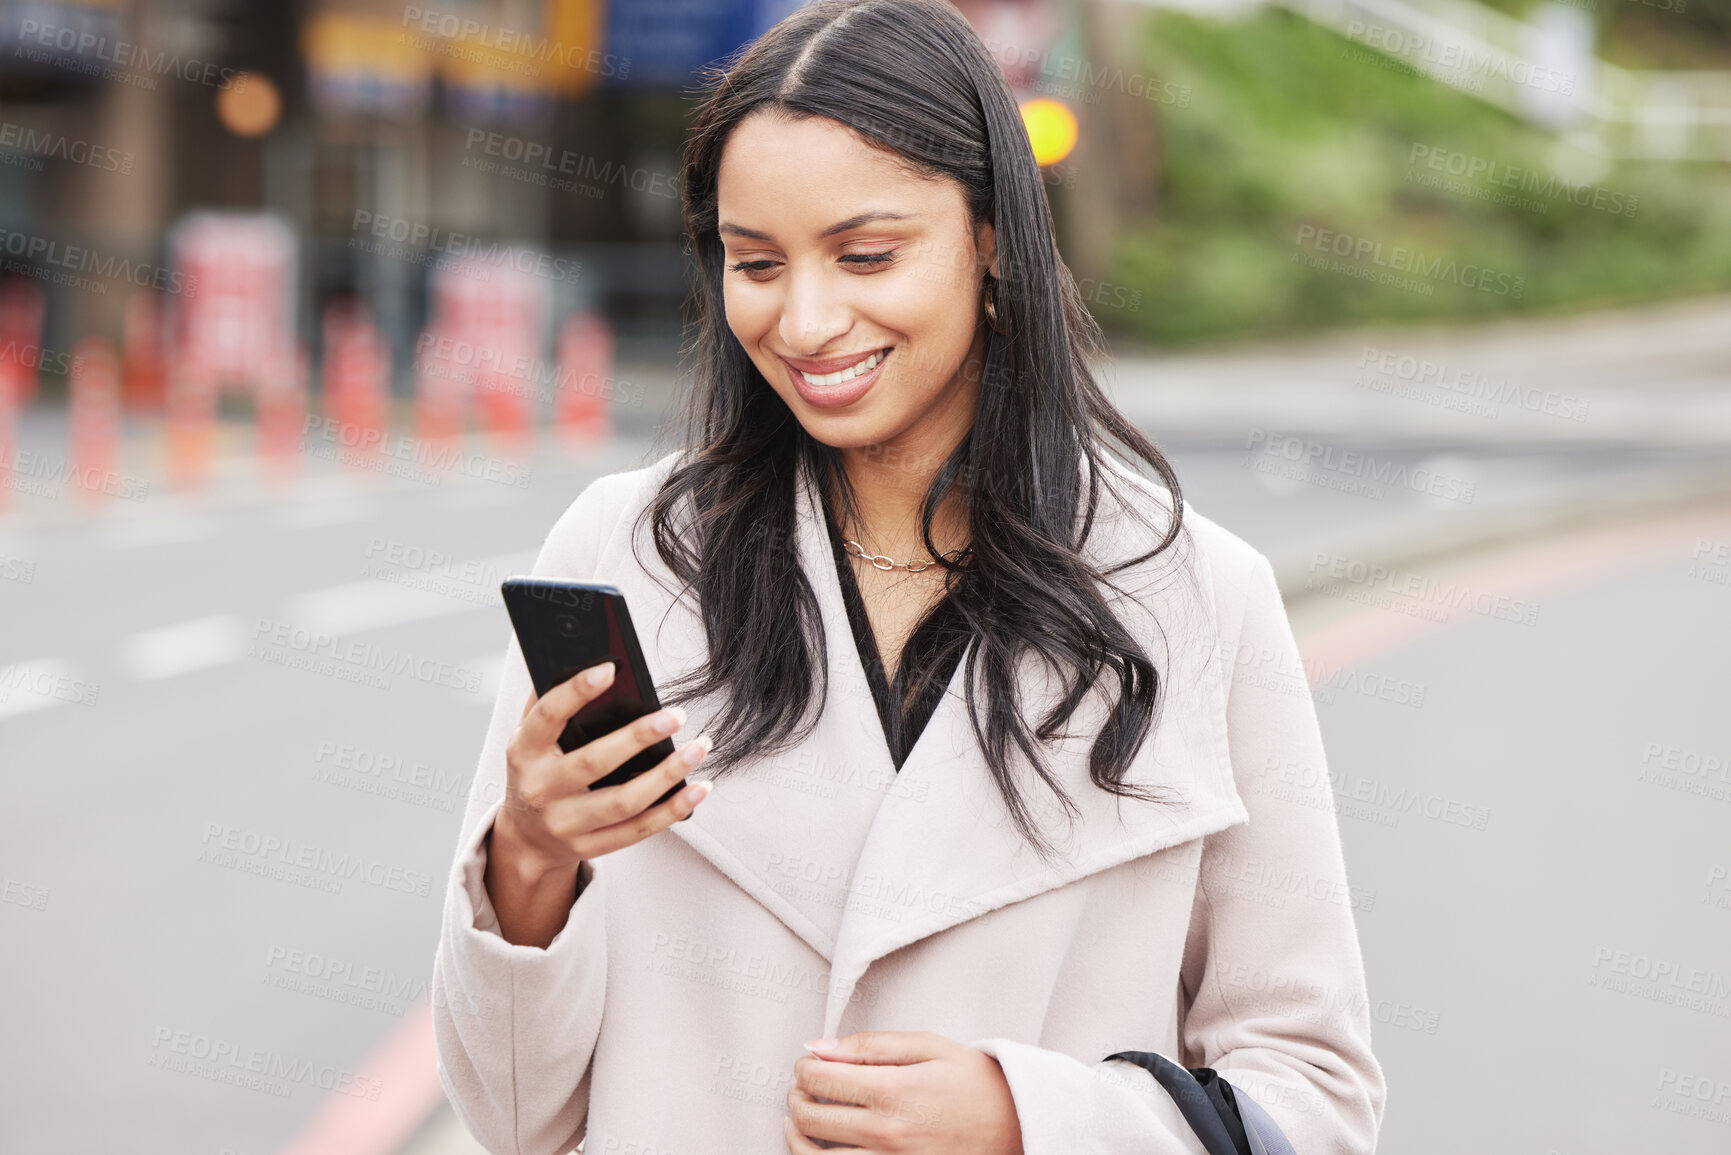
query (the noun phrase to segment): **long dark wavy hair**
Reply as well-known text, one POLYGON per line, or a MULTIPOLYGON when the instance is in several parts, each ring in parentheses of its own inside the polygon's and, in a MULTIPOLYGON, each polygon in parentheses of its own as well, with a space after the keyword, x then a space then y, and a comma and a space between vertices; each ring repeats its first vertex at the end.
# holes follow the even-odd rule
POLYGON ((648 508, 656 550, 686 592, 695 591, 708 645, 708 664, 665 687, 668 703, 716 694, 712 777, 809 735, 828 693, 826 646, 817 601, 795 549, 796 475, 802 465, 849 509, 853 499, 836 450, 811 437, 760 373, 727 325, 723 302, 724 249, 717 228, 717 177, 724 146, 739 123, 754 112, 832 119, 921 174, 957 183, 974 226, 991 221, 1001 274, 994 281, 996 325, 988 327, 976 424, 937 469, 921 506, 922 537, 933 557, 932 515, 954 489, 965 508, 973 555, 945 575, 957 631, 915 630, 901 659, 913 684, 972 639, 964 677, 972 727, 1017 828, 1044 861, 1053 851, 1034 824, 1010 768, 1013 744, 1074 818, 1076 806, 1047 769, 1039 746, 1055 737, 1101 677, 1115 679, 1119 695, 1089 753, 1090 778, 1102 790, 1158 803, 1166 793, 1122 781, 1157 715, 1162 675, 1112 612, 1100 588, 1112 573, 1152 558, 1174 544, 1183 520, 1178 478, 1162 453, 1113 406, 1087 369, 1104 342, 1057 250, 1044 186, 1015 99, 984 43, 956 9, 942 0, 817 0, 801 7, 708 77, 682 160, 683 209, 693 286, 682 372, 691 381, 681 457, 648 508), (1173 512, 1150 551, 1100 571, 1082 553, 1103 486, 1106 437, 1148 463, 1172 495, 1173 512), (1023 719, 1016 678, 1018 660, 1031 651, 1061 679, 1062 700, 1033 728, 1023 719), (976 687, 983 682, 987 703, 982 716, 976 687))

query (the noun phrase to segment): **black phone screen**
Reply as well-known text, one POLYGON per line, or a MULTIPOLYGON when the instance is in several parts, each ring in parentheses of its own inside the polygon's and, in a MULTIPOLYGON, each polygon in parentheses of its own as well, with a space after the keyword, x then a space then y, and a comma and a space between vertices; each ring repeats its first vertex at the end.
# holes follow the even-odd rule
MULTIPOLYGON (((512 577, 503 582, 501 591, 537 695, 542 695, 586 668, 611 659, 617 666, 612 685, 572 716, 559 739, 560 748, 568 752, 661 708, 622 594, 614 586, 539 578, 512 577)), ((625 782, 650 769, 674 752, 673 740, 664 737, 591 785, 591 789, 625 782)), ((661 797, 670 797, 685 784, 682 780, 661 797)))

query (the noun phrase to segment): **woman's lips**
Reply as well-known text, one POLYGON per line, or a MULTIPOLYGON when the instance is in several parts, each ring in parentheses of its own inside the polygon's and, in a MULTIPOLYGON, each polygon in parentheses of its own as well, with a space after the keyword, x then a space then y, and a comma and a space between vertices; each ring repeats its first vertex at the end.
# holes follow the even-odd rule
POLYGON ((849 405, 861 398, 877 380, 893 351, 892 347, 858 358, 864 360, 879 352, 884 355, 871 371, 839 384, 828 386, 812 385, 799 370, 783 359, 796 392, 807 404, 820 408, 833 408, 849 405))

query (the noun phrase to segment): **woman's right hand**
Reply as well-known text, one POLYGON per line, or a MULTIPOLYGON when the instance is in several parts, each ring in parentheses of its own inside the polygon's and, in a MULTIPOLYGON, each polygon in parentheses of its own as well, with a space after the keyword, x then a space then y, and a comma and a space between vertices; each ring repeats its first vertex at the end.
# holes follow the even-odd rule
POLYGON ((659 805, 654 802, 702 760, 712 746, 706 735, 684 745, 652 769, 627 782, 592 790, 588 787, 683 725, 685 713, 679 706, 650 713, 566 754, 557 743, 570 717, 610 686, 615 671, 611 662, 581 672, 538 698, 532 693, 506 751, 506 794, 489 837, 486 885, 500 923, 501 934, 510 942, 546 946, 562 927, 576 896, 576 873, 582 862, 637 843, 691 814, 711 784, 697 781, 659 805))

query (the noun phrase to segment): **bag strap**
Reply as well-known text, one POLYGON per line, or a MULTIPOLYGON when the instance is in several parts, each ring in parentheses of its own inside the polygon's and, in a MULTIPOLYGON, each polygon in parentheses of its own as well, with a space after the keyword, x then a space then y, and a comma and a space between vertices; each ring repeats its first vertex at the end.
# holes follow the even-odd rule
POLYGON ((1246 1131, 1252 1142, 1253 1155, 1296 1155, 1293 1147, 1279 1127, 1267 1113, 1264 1107, 1250 1095, 1234 1095, 1234 1101, 1239 1108, 1246 1131))
POLYGON ((1203 1078, 1156 1053, 1124 1050, 1106 1058, 1128 1060, 1148 1070, 1173 1099, 1180 1112, 1201 1141, 1208 1155, 1253 1155, 1249 1146, 1235 1108, 1223 1109, 1224 1092, 1220 1089, 1222 1082, 1211 1068, 1198 1068, 1203 1078))
POLYGON ((1209 1155, 1296 1155, 1278 1126, 1250 1095, 1238 1096, 1231 1084, 1209 1067, 1187 1069, 1154 1052, 1122 1051, 1105 1057, 1129 1061, 1148 1070, 1171 1097, 1209 1155))

